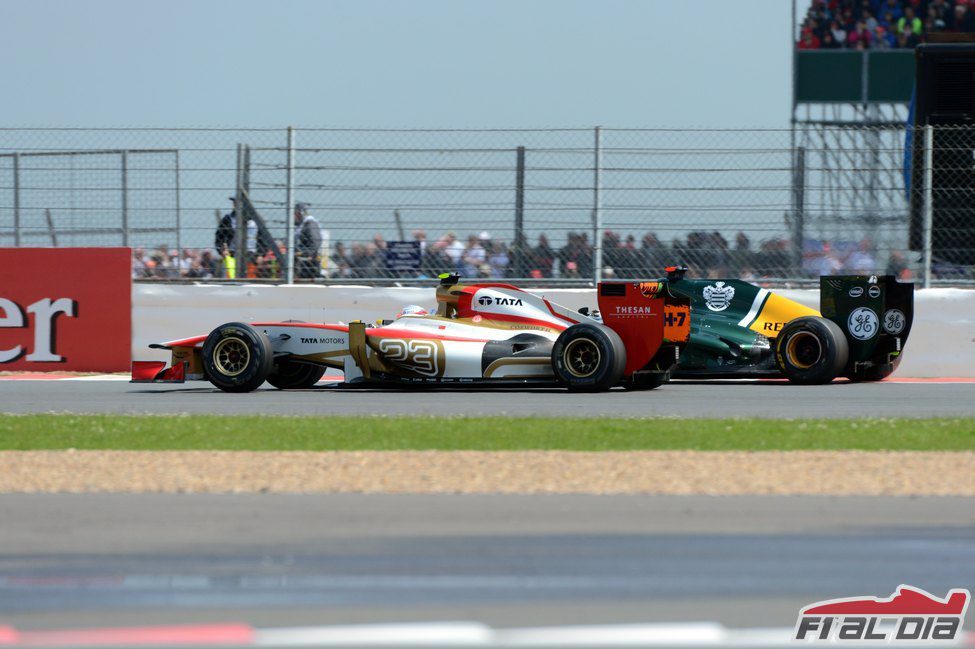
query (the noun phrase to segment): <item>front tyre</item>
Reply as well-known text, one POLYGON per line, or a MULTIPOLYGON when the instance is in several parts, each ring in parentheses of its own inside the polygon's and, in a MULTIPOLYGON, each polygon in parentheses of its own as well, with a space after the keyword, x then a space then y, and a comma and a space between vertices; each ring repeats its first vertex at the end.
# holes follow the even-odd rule
POLYGON ((310 388, 317 384, 324 374, 326 368, 322 366, 289 360, 280 360, 276 362, 266 381, 278 389, 293 389, 310 388))
POLYGON ((228 323, 216 328, 209 334, 204 343, 202 353, 204 375, 215 387, 227 392, 248 392, 256 389, 263 384, 272 370, 273 362, 273 353, 270 342, 265 334, 256 330, 249 325, 241 323, 228 323))
POLYGON ((826 384, 841 375, 847 364, 849 356, 849 344, 841 328, 830 320, 820 317, 809 316, 796 319, 786 324, 775 340, 775 355, 778 368, 790 381, 801 384, 826 384))
POLYGON ((572 391, 599 391, 608 390, 620 382, 626 363, 626 352, 622 341, 617 333, 608 327, 597 323, 580 323, 567 328, 554 343, 552 353, 552 365, 554 374, 560 383, 572 391))

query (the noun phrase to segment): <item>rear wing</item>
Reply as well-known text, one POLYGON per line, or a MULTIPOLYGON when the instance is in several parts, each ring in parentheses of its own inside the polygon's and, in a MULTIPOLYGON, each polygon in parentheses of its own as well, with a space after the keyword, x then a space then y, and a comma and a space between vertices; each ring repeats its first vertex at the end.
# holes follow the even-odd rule
POLYGON ((913 323, 913 311, 914 283, 901 283, 892 275, 852 275, 848 276, 823 276, 820 280, 820 308, 822 316, 836 323, 844 332, 849 343, 850 357, 847 374, 854 378, 865 378, 878 372, 888 374, 896 368, 913 323))
POLYGON ((624 376, 630 376, 637 372, 666 372, 673 368, 679 359, 680 348, 686 344, 690 335, 690 301, 687 297, 672 294, 667 281, 654 280, 641 282, 627 281, 600 282, 597 288, 598 304, 603 323, 615 331, 621 338, 626 350, 627 362, 624 372, 624 376))

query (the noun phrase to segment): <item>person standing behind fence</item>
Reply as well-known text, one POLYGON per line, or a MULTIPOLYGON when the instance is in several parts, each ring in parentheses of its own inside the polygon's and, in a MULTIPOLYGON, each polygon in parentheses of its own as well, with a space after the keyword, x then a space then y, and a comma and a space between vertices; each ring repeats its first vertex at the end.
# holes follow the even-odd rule
MULTIPOLYGON (((223 276, 232 279, 238 277, 237 248, 237 200, 231 195, 230 201, 235 207, 221 218, 213 238, 213 246, 223 260, 223 276)), ((247 258, 239 266, 239 277, 254 277, 258 256, 264 254, 273 243, 268 243, 259 233, 254 219, 247 219, 247 258)))
MULTIPOLYGON (((236 247, 236 208, 225 214, 219 222, 215 234, 214 247, 218 254, 222 254, 226 251, 232 255, 236 247)), ((235 205, 235 198, 230 196, 231 203, 235 205)))
MULTIPOLYGON (((215 234, 214 247, 217 253, 223 260, 223 276, 229 278, 235 278, 237 274, 236 251, 237 235, 236 230, 237 226, 236 199, 232 195, 229 199, 235 208, 223 216, 218 225, 215 234)), ((246 238, 247 250, 251 253, 252 261, 256 260, 257 242, 258 235, 257 224, 252 220, 248 220, 246 238)), ((246 264, 242 263, 241 277, 246 276, 246 264)))
POLYGON ((307 279, 320 277, 321 272, 321 260, 320 255, 322 243, 322 237, 321 228, 318 222, 309 212, 308 203, 295 203, 294 212, 294 220, 296 228, 295 235, 295 264, 298 277, 307 279))

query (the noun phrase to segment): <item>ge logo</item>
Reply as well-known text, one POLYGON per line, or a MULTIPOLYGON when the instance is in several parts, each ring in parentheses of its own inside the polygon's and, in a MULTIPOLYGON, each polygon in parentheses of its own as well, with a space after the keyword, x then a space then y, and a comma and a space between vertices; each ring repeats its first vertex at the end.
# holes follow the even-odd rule
POLYGON ((852 312, 848 319, 848 330, 851 336, 859 340, 866 340, 872 338, 878 333, 879 327, 879 320, 877 314, 871 309, 867 307, 859 307, 852 312))
POLYGON ((903 312, 898 309, 890 309, 884 314, 883 327, 884 331, 892 335, 898 335, 905 329, 906 323, 906 318, 903 312))
POLYGON ((493 302, 492 298, 488 296, 483 296, 478 299, 479 304, 483 306, 488 306, 492 304, 493 302))

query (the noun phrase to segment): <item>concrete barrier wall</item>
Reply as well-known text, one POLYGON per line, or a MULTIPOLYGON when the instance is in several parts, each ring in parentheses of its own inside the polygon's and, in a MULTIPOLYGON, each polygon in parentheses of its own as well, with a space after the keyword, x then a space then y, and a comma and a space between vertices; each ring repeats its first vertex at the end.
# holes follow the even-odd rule
MULTIPOLYGON (((347 286, 333 287, 314 286, 216 285, 168 285, 138 284, 133 287, 132 358, 140 360, 168 360, 168 352, 147 349, 147 344, 205 333, 220 324, 232 321, 278 321, 291 319, 312 322, 347 322, 358 319, 368 322, 391 317, 405 304, 417 304, 431 309, 435 303, 434 288, 393 287, 385 288, 347 286)), ((916 292, 914 326, 897 377, 975 377, 975 291, 959 289, 929 289, 916 292)), ((574 309, 595 304, 593 289, 544 289, 537 292, 557 303, 574 309)), ((818 309, 818 290, 782 290, 779 294, 818 309)))

